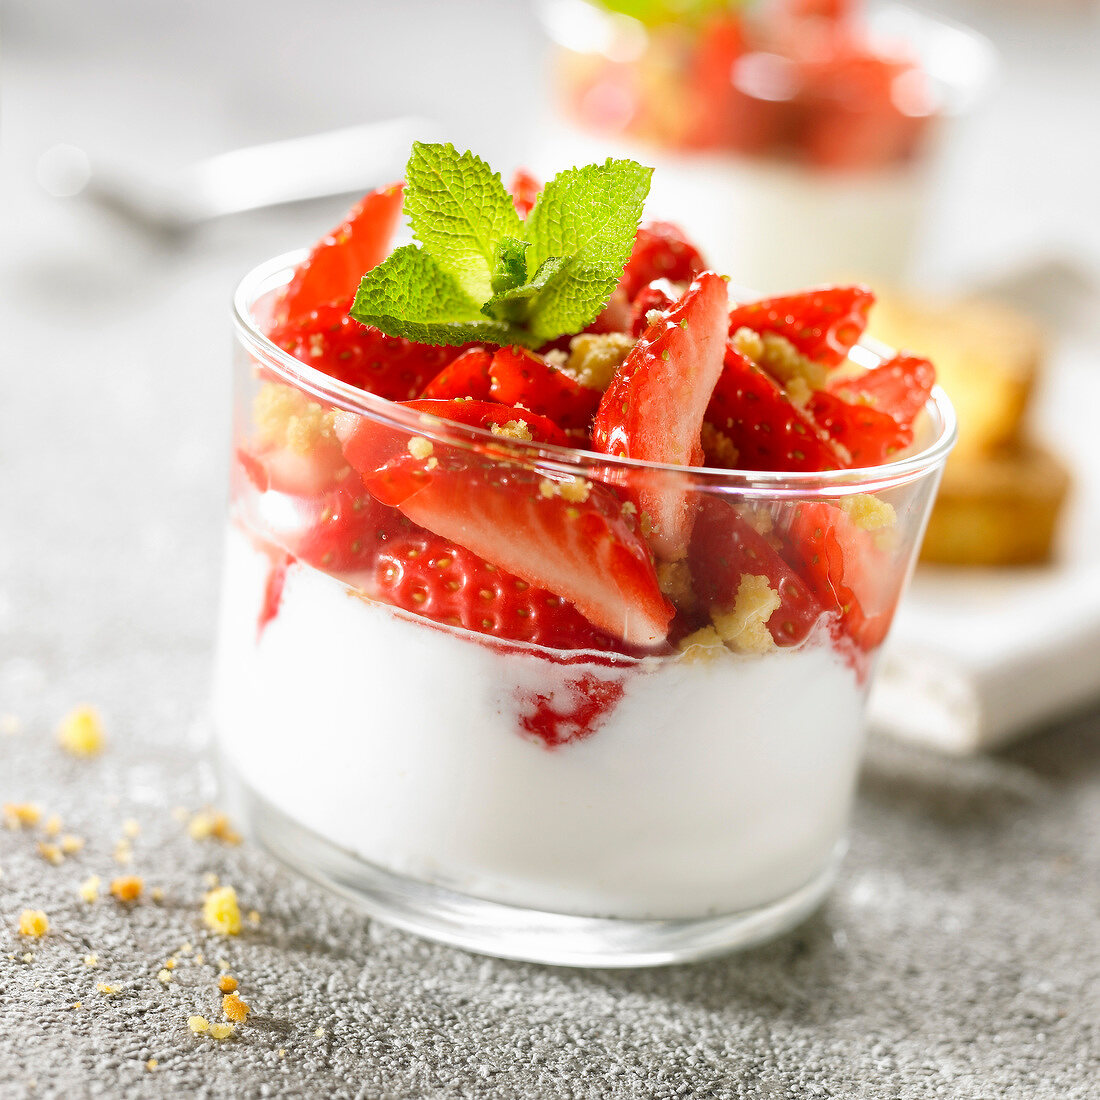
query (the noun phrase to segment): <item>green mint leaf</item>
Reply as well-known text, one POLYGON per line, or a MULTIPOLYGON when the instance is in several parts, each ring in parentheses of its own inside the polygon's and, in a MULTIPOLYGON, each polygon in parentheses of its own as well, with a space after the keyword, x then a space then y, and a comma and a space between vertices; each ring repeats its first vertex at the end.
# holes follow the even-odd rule
POLYGON ((570 257, 586 268, 619 278, 631 251, 653 171, 633 161, 608 159, 603 165, 594 164, 561 172, 546 185, 525 223, 525 236, 533 243, 527 257, 529 270, 536 269, 551 256, 570 257))
POLYGON ((442 268, 451 273, 461 288, 480 304, 491 296, 493 270, 497 260, 497 245, 506 237, 521 239, 525 234, 511 198, 497 173, 471 152, 458 153, 451 144, 427 144, 416 142, 413 147, 406 174, 407 182, 404 204, 415 237, 442 268))
POLYGON ((526 334, 510 325, 485 316, 478 300, 468 294, 451 273, 443 268, 426 250, 407 244, 395 250, 388 258, 364 275, 350 311, 351 316, 362 323, 372 325, 388 335, 407 338, 418 342, 453 346, 476 341, 504 345, 524 341, 526 334))
POLYGON ((547 286, 570 261, 555 257, 544 262, 530 282, 503 290, 494 295, 482 308, 482 312, 491 317, 517 324, 523 324, 538 307, 542 292, 547 286))
MULTIPOLYGON (((609 274, 606 270, 590 267, 574 260, 559 265, 541 289, 536 300, 532 304, 526 322, 532 336, 532 346, 538 347, 562 335, 579 332, 596 317, 605 305, 617 284, 621 271, 609 274)), ((544 268, 555 261, 547 261, 544 268)))
POLYGON ((527 276, 526 251, 530 247, 529 242, 510 237, 504 237, 496 245, 496 253, 491 283, 491 287, 495 295, 526 284, 527 276))

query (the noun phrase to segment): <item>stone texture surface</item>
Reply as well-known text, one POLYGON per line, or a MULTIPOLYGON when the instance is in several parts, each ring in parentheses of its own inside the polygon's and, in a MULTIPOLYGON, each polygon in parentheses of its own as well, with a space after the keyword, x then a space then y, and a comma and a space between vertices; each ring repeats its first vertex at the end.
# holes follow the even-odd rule
MULTIPOLYGON (((193 842, 171 808, 199 809, 213 794, 200 739, 214 619, 229 421, 229 293, 252 262, 310 240, 341 204, 243 217, 181 242, 156 241, 81 205, 52 201, 34 185, 35 157, 55 141, 128 150, 163 163, 240 144, 359 120, 365 78, 374 114, 417 105, 474 118, 465 73, 445 102, 418 84, 412 97, 361 65, 362 48, 341 43, 346 60, 274 81, 288 61, 243 48, 257 26, 274 26, 268 5, 200 5, 168 36, 154 4, 84 6, 51 0, 6 11, 2 246, 0 250, 0 714, 18 717, 20 732, 0 732, 0 801, 35 800, 88 841, 83 852, 54 867, 36 853, 37 835, 0 829, 0 1096, 695 1097, 1008 1097, 1082 1100, 1100 1092, 1100 714, 1081 716, 988 760, 950 761, 883 743, 873 745, 857 803, 851 852, 832 900, 800 930, 760 950, 700 965, 638 972, 556 970, 474 957, 390 930, 289 875, 253 848, 193 842), (213 981, 224 957, 254 1012, 238 1037, 220 1044, 187 1031, 188 1014, 218 1015, 213 981), (110 741, 101 758, 77 761, 57 749, 52 730, 69 707, 87 700, 102 708, 110 741), (203 930, 199 910, 208 874, 234 885, 261 922, 224 942, 203 930), (83 903, 75 890, 87 875, 129 872, 164 890, 162 901, 83 903), (23 908, 47 910, 51 934, 30 945, 15 930, 23 908), (129 869, 112 858, 129 818, 140 824, 129 869), (156 973, 172 953, 180 960, 167 987, 156 973), (119 987, 117 996, 96 994, 100 980, 119 987)), ((493 12, 522 38, 534 34, 521 6, 495 2, 493 12)), ((337 44, 347 5, 328 6, 326 40, 337 44)), ((414 3, 390 14, 413 26, 428 6, 414 3)), ((495 112, 495 146, 504 146, 508 121, 495 112)), ((461 48, 482 48, 481 36, 466 28, 461 48)), ((451 40, 432 63, 443 74, 451 40)))

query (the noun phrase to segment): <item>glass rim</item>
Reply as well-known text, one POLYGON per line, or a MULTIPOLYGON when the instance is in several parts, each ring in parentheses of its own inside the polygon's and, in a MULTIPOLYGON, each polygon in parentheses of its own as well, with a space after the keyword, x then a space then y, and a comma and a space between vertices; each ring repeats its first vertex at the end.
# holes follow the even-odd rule
MULTIPOLYGON (((254 267, 238 284, 231 300, 234 328, 253 354, 261 355, 280 377, 326 402, 374 421, 447 445, 483 448, 489 444, 497 453, 505 445, 509 457, 537 460, 539 465, 569 474, 600 470, 649 471, 691 478, 702 488, 801 495, 828 490, 844 493, 875 491, 932 473, 943 465, 957 437, 957 422, 953 406, 940 386, 935 384, 925 408, 933 424, 934 438, 920 450, 881 465, 812 472, 752 470, 686 466, 602 454, 567 446, 501 438, 488 430, 451 421, 404 406, 327 375, 278 347, 258 326, 251 308, 260 297, 287 284, 295 267, 308 255, 308 249, 298 249, 272 258, 254 267)), ((867 336, 853 348, 855 362, 868 367, 891 358, 895 349, 867 336)), ((745 294, 744 301, 754 301, 753 292, 731 285, 732 292, 745 294)))

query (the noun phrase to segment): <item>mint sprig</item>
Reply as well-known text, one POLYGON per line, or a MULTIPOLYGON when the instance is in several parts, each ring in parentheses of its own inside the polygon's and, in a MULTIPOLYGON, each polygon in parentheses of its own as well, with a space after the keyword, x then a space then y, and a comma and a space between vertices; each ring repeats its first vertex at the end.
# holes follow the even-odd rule
POLYGON ((499 176, 471 152, 458 153, 452 145, 414 144, 407 171, 405 206, 417 244, 401 247, 363 277, 350 316, 386 333, 427 343, 455 345, 472 342, 538 347, 562 335, 583 330, 605 306, 628 260, 653 171, 627 159, 563 171, 545 187, 525 223, 521 221, 499 176))

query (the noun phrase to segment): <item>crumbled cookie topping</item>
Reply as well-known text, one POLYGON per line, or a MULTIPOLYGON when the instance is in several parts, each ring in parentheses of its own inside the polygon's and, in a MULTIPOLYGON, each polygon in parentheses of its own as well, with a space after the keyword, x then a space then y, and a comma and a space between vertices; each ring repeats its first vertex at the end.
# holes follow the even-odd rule
POLYGON ((579 475, 561 481, 548 478, 542 478, 539 483, 539 491, 542 497, 549 499, 556 496, 573 503, 582 503, 588 499, 591 491, 591 483, 579 475))
POLYGON ((776 648, 774 640, 766 625, 774 611, 780 606, 781 600, 777 592, 770 586, 767 576, 742 574, 733 608, 728 612, 712 614, 712 620, 718 633, 726 644, 736 652, 747 654, 760 654, 776 648))
POLYGON ((429 458, 433 454, 434 447, 431 441, 422 436, 413 436, 408 441, 406 446, 409 453, 415 458, 422 460, 429 458))
POLYGON ((660 562, 657 566, 657 577, 660 590, 677 608, 683 611, 689 611, 696 606, 696 599, 692 586, 692 579, 690 569, 686 560, 682 559, 674 562, 660 562))
POLYGON ((582 334, 573 338, 570 344, 570 354, 565 366, 566 371, 581 384, 594 389, 606 390, 617 368, 625 359, 634 345, 635 340, 623 333, 582 334))
POLYGON ((893 527, 897 519, 896 511, 892 505, 871 494, 860 494, 843 498, 839 503, 841 507, 858 527, 871 532, 893 527))
POLYGON ((254 401, 253 413, 260 441, 265 444, 283 446, 300 455, 310 455, 323 441, 336 443, 334 428, 335 412, 310 399, 295 387, 268 382, 261 385, 254 401))
POLYGON ((518 418, 502 424, 493 424, 489 427, 493 435, 504 438, 525 442, 531 442, 533 437, 526 422, 518 418))
POLYGON ((727 651, 722 639, 713 626, 706 626, 683 638, 678 645, 678 649, 685 660, 692 662, 711 662, 725 655, 727 651))

